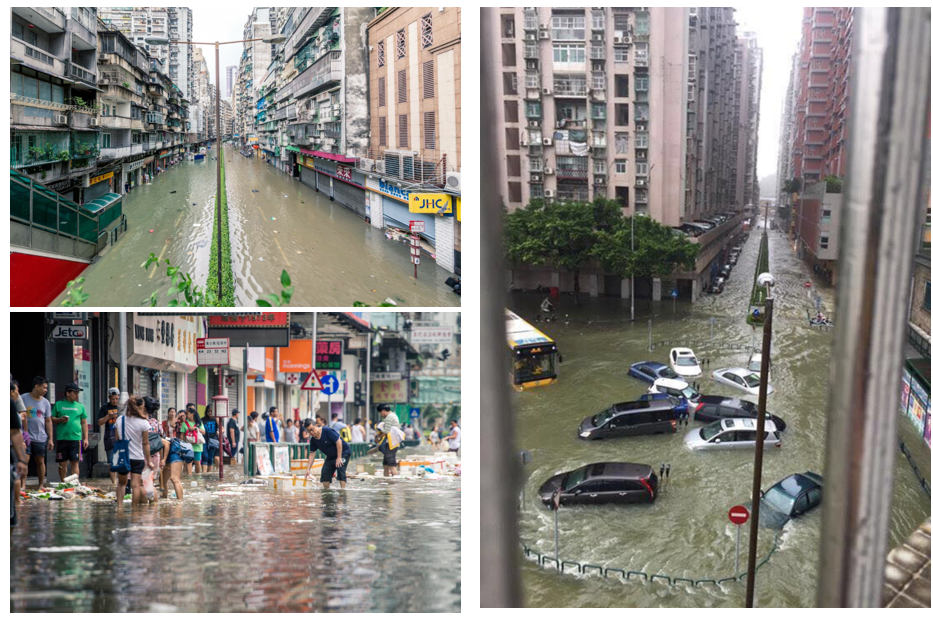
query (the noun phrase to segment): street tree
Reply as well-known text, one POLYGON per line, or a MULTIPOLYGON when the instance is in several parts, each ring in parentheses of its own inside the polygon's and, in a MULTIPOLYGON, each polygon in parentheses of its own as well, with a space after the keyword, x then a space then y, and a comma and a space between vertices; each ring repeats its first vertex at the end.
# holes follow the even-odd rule
POLYGON ((621 218, 618 224, 611 229, 599 232, 594 252, 605 270, 623 277, 645 277, 668 276, 676 270, 690 270, 694 268, 696 258, 699 252, 699 245, 691 242, 684 236, 648 217, 639 215, 634 218, 634 252, 632 248, 632 217, 621 218))

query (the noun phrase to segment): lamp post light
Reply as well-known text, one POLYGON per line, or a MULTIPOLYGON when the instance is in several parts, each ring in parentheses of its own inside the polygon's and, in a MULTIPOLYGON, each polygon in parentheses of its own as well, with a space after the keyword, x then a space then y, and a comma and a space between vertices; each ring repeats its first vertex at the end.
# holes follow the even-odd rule
POLYGON ((772 289, 774 284, 774 278, 769 272, 759 274, 757 285, 766 287, 767 293, 765 304, 765 317, 762 344, 762 352, 758 404, 752 498, 751 520, 748 559, 746 598, 746 608, 754 607, 754 592, 757 557, 758 524, 760 511, 761 483, 765 431, 764 427, 767 401, 767 393, 769 381, 773 307, 772 289))
POLYGON ((218 270, 217 295, 219 301, 222 297, 223 278, 221 270, 222 266, 222 251, 220 199, 221 186, 221 132, 219 128, 220 112, 220 84, 219 61, 219 45, 259 41, 271 44, 282 44, 287 38, 283 35, 275 35, 270 37, 212 43, 189 41, 175 41, 165 37, 146 37, 145 42, 150 45, 165 45, 171 43, 189 45, 213 45, 215 49, 215 115, 216 167, 216 178, 215 215, 217 235, 217 260, 218 270))

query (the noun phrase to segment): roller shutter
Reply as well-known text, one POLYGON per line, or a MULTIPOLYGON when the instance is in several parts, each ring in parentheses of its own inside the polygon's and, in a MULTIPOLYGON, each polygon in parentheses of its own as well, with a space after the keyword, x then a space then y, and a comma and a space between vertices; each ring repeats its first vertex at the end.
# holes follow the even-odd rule
POLYGON ((339 203, 360 216, 365 218, 365 191, 357 186, 340 181, 334 180, 335 201, 339 203))
POLYGON ((187 387, 188 399, 185 403, 186 406, 188 403, 197 404, 197 372, 194 371, 187 375, 187 387))
MULTIPOLYGON (((98 198, 111 191, 110 184, 106 181, 99 181, 85 189, 84 194, 84 202, 86 203, 98 198)), ((113 178, 117 178, 116 174, 113 178)))
POLYGON ((229 401, 228 411, 235 409, 239 409, 239 391, 241 382, 240 381, 241 378, 239 374, 227 374, 225 377, 227 392, 226 391, 229 401))
POLYGON ((300 181, 307 186, 311 188, 316 188, 316 174, 315 170, 311 169, 304 166, 299 166, 300 174, 300 181))
POLYGON ((162 372, 161 410, 163 415, 167 412, 168 408, 173 407, 177 409, 176 396, 177 374, 173 372, 162 372))
POLYGON ((211 403, 212 398, 220 394, 218 391, 218 376, 214 374, 212 370, 209 370, 207 377, 207 404, 211 403))
POLYGON ((139 388, 135 395, 142 397, 152 396, 151 381, 150 373, 144 368, 138 368, 133 370, 139 371, 139 388))
POLYGON ((412 213, 409 212, 407 203, 403 203, 384 196, 383 199, 383 212, 385 223, 405 230, 409 229, 409 222, 412 220, 422 220, 425 224, 425 230, 421 235, 425 237, 431 244, 436 246, 435 227, 435 216, 412 213))

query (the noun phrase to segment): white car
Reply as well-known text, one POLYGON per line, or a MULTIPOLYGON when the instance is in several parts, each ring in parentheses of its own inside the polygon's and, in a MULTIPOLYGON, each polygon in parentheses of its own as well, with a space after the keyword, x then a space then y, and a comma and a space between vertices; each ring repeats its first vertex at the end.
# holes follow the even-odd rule
POLYGON ((689 412, 695 412, 700 397, 700 393, 689 385, 685 380, 679 379, 658 378, 649 388, 648 393, 653 394, 662 393, 683 398, 687 401, 689 412))
POLYGON ((672 348, 670 351, 670 365, 679 376, 687 378, 693 378, 702 376, 702 371, 698 359, 691 349, 687 348, 672 348))
POLYGON ((748 365, 748 369, 753 372, 760 373, 761 369, 762 355, 759 353, 755 353, 750 357, 748 365))
MULTIPOLYGON (((699 429, 695 429, 687 433, 685 437, 685 445, 692 450, 755 448, 757 419, 737 418, 735 419, 722 419, 709 424, 699 429)), ((781 437, 773 422, 765 420, 765 433, 764 448, 777 448, 781 446, 781 437)))
MULTIPOLYGON (((737 367, 721 369, 712 371, 712 379, 717 382, 736 388, 748 394, 757 396, 759 392, 760 378, 759 374, 748 369, 737 367)), ((769 395, 775 391, 774 387, 769 383, 767 391, 769 395)))

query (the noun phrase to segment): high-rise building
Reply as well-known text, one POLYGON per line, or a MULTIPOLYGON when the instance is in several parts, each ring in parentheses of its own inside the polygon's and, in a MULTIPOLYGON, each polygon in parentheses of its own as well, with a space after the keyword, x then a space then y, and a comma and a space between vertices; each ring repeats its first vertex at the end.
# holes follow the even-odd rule
POLYGON ((850 47, 854 16, 853 8, 806 7, 804 13, 801 36, 793 75, 794 99, 791 135, 792 147, 788 144, 791 179, 799 179, 798 201, 793 205, 792 226, 798 255, 829 283, 835 282, 842 199, 842 184, 845 180, 849 113, 848 96, 850 80, 849 74, 851 53, 850 47))
MULTIPOLYGON (((498 74, 484 77, 495 81, 498 121, 503 130, 494 144, 483 145, 485 152, 503 162, 501 196, 508 210, 524 206, 531 199, 558 200, 591 200, 599 196, 617 200, 626 215, 645 214, 667 226, 681 228, 702 246, 694 271, 654 281, 651 294, 658 299, 677 285, 681 296, 696 295, 721 266, 723 250, 741 225, 743 208, 749 199, 757 200, 757 129, 762 55, 751 37, 737 37, 734 9, 713 7, 675 8, 502 8, 493 12, 501 43, 482 52, 492 54, 498 74), (728 220, 707 233, 689 224, 696 219, 728 212, 728 220)), ((594 269, 580 280, 590 294, 629 294, 628 283, 594 269)), ((542 270, 515 273, 519 286, 552 285, 553 273, 542 270)))
POLYGON ((238 67, 235 65, 231 65, 226 68, 226 99, 229 100, 232 98, 237 76, 237 71, 238 67))
POLYGON ((99 11, 101 19, 111 27, 124 33, 134 44, 143 48, 154 58, 160 60, 167 69, 167 75, 186 97, 191 96, 189 88, 194 79, 192 60, 192 45, 180 45, 175 41, 192 41, 193 15, 191 8, 177 7, 101 7, 99 11), (149 36, 165 37, 173 41, 168 45, 149 45, 144 41, 149 36))

